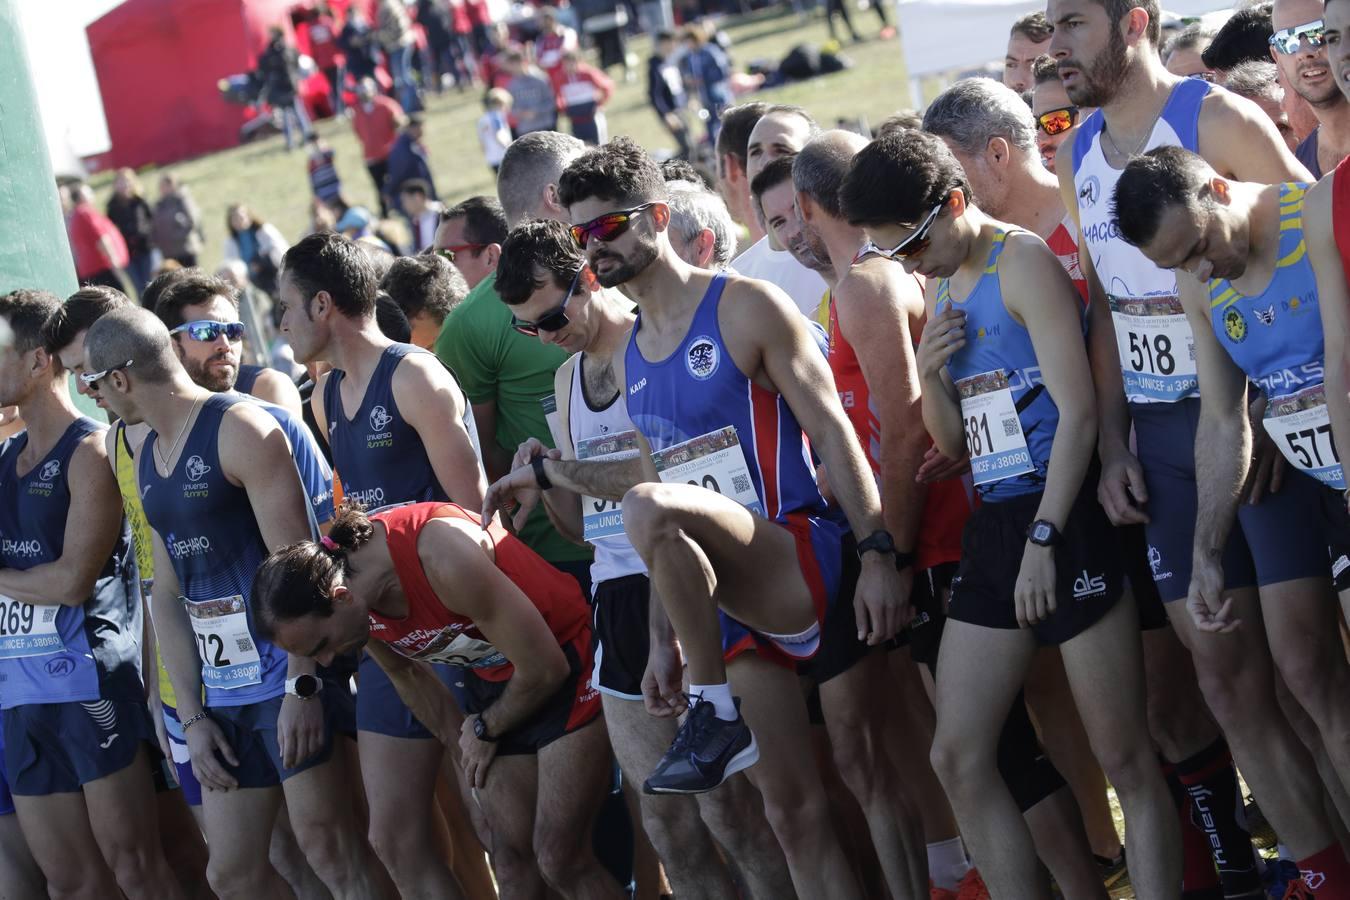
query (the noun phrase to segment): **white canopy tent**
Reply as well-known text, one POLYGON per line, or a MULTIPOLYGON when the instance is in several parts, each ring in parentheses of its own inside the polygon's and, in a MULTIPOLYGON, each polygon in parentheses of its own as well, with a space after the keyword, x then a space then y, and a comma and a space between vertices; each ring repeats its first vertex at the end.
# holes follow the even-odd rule
MULTIPOLYGON (((1018 18, 1037 9, 1045 10, 1045 0, 899 0, 898 17, 902 48, 916 107, 920 106, 919 79, 930 75, 973 68, 1004 58, 1011 24, 1018 18)), ((1233 0, 1164 0, 1163 7, 1166 12, 1187 16, 1196 16, 1233 7, 1233 0)))

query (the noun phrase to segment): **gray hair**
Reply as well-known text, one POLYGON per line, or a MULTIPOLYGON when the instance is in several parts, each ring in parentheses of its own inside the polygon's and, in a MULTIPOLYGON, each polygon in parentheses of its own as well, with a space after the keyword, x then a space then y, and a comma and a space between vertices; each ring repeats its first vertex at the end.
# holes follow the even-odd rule
POLYGON ((989 141, 996 137, 1003 137, 1013 147, 1030 152, 1035 149, 1035 121, 1027 105, 1018 94, 1001 83, 988 78, 977 77, 960 80, 934 100, 925 113, 923 125, 925 131, 951 141, 963 152, 973 154, 983 152, 989 141))
POLYGON ((526 221, 538 207, 549 186, 557 183, 564 169, 585 151, 585 144, 573 136, 551 131, 529 133, 514 141, 508 146, 499 168, 497 188, 498 196, 509 224, 513 227, 526 221))
POLYGON ((807 143, 793 161, 792 174, 794 189, 812 199, 831 218, 843 218, 838 195, 839 189, 857 152, 867 145, 868 140, 855 133, 841 130, 831 130, 822 133, 807 143))
POLYGON ((737 241, 735 227, 725 203, 718 194, 700 185, 685 181, 668 182, 671 228, 687 242, 695 239, 704 228, 710 230, 714 237, 712 264, 720 268, 727 266, 736 253, 737 241))
POLYGON ((1223 86, 1228 91, 1251 100, 1267 99, 1278 102, 1283 97, 1283 89, 1278 82, 1278 69, 1274 62, 1259 60, 1248 60, 1235 66, 1226 73, 1223 86))

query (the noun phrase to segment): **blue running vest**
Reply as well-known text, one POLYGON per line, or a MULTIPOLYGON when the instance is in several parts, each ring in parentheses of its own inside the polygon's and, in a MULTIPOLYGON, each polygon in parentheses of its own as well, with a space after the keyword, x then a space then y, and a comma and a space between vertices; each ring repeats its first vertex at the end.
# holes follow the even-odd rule
MULTIPOLYGON (((91 597, 83 606, 33 606, 8 599, 0 610, 0 704, 6 709, 29 704, 101 700, 134 700, 142 696, 139 663, 142 617, 134 591, 129 590, 132 573, 128 530, 124 520, 117 546, 101 572, 91 597)), ((27 473, 17 473, 17 462, 29 439, 25 430, 0 444, 0 566, 23 571, 61 558, 71 498, 68 481, 70 462, 80 442, 105 427, 83 416, 71 424, 47 455, 27 473)))

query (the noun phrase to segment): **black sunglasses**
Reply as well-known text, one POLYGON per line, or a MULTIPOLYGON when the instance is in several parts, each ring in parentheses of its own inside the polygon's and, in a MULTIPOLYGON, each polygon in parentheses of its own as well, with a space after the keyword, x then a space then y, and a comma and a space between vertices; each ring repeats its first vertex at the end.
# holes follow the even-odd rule
POLYGON ((565 312, 566 308, 577 288, 581 274, 585 268, 584 264, 578 270, 560 305, 534 322, 518 319, 513 314, 512 325, 515 330, 525 335, 535 337, 542 331, 557 332, 566 327, 570 321, 565 312))

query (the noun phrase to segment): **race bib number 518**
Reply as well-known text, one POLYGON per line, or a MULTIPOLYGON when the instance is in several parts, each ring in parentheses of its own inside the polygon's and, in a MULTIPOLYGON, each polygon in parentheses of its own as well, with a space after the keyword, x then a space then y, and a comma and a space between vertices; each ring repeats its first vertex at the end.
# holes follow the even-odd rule
POLYGON ((1127 399, 1134 402, 1174 402, 1197 394, 1198 384, 1193 335, 1178 298, 1170 295, 1130 298, 1111 295, 1108 299, 1112 314, 1127 399))

